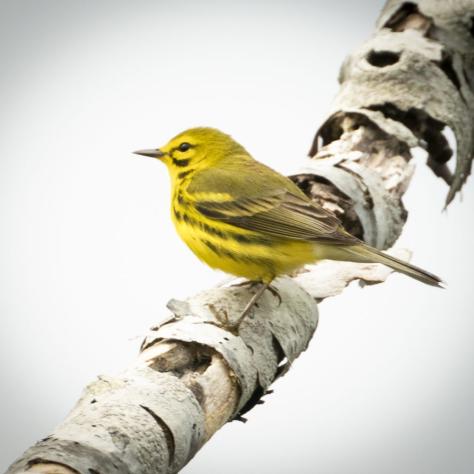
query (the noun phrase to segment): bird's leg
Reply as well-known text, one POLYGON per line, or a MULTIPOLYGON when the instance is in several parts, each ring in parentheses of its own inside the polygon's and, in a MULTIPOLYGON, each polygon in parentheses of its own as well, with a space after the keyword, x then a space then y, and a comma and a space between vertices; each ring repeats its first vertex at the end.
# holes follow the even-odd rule
POLYGON ((254 294, 245 307, 236 323, 235 324, 236 327, 239 327, 244 318, 248 315, 250 311, 260 297, 261 297, 265 290, 269 288, 270 284, 269 282, 265 283, 262 282, 260 287, 255 294, 254 294))
MULTIPOLYGON (((237 283, 231 286, 240 287, 242 287, 247 286, 251 288, 252 288, 257 285, 261 285, 263 283, 259 281, 249 280, 244 280, 243 282, 237 283)), ((278 298, 279 302, 279 306, 282 302, 282 300, 281 296, 276 288, 269 283, 267 287, 267 289, 271 292, 274 297, 278 298)))
POLYGON ((271 292, 274 297, 278 298, 279 302, 278 305, 281 305, 282 301, 281 295, 279 293, 277 289, 269 284, 268 286, 268 290, 271 292))

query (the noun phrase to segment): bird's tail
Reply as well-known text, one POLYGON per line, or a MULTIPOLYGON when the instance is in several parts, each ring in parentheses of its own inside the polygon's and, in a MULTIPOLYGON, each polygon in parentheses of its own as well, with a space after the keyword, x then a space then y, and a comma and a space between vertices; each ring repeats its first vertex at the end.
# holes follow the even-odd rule
POLYGON ((398 259, 379 250, 362 243, 355 245, 343 247, 343 251, 347 256, 346 260, 364 263, 381 263, 391 268, 395 271, 402 273, 429 285, 439 287, 443 287, 443 282, 439 277, 420 268, 406 262, 398 259))

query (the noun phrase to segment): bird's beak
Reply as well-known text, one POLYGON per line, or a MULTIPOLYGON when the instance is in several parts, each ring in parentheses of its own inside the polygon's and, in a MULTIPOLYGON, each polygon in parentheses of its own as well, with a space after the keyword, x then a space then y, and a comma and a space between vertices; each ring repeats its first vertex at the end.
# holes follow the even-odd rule
POLYGON ((165 155, 160 149, 148 149, 146 150, 141 150, 135 151, 132 153, 139 155, 155 158, 159 159, 165 155))

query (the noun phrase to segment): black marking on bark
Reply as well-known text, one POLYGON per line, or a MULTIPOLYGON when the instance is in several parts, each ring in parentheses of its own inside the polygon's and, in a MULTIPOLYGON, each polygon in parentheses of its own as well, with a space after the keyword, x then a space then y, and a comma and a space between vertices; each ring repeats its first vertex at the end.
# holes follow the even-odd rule
POLYGON ((265 393, 265 390, 258 384, 256 388, 247 402, 231 421, 240 421, 245 423, 248 420, 242 416, 248 412, 261 402, 261 399, 265 393))
POLYGON ((248 419, 239 415, 236 415, 233 419, 232 421, 237 421, 241 422, 245 424, 248 420, 248 419))
POLYGON ((187 384, 187 386, 193 393, 196 399, 201 406, 203 406, 205 401, 205 394, 204 390, 201 385, 201 384, 194 380, 190 380, 187 384))
POLYGON ((458 90, 460 90, 461 85, 457 74, 453 67, 452 59, 449 54, 444 53, 441 62, 437 63, 441 69, 446 75, 456 88, 458 90))

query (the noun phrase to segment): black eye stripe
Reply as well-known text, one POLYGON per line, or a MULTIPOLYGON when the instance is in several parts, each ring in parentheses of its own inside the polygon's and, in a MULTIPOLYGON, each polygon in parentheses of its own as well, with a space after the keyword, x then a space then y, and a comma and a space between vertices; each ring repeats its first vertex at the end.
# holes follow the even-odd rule
POLYGON ((187 167, 190 161, 189 159, 177 159, 173 157, 172 156, 173 163, 177 166, 182 167, 187 167))
POLYGON ((182 152, 182 153, 189 150, 189 149, 194 148, 194 145, 192 145, 186 142, 184 142, 179 145, 180 146, 174 147, 170 150, 169 154, 172 159, 174 165, 180 167, 185 167, 189 166, 190 158, 186 158, 180 159, 178 153, 178 156, 175 156, 176 152, 182 152))

